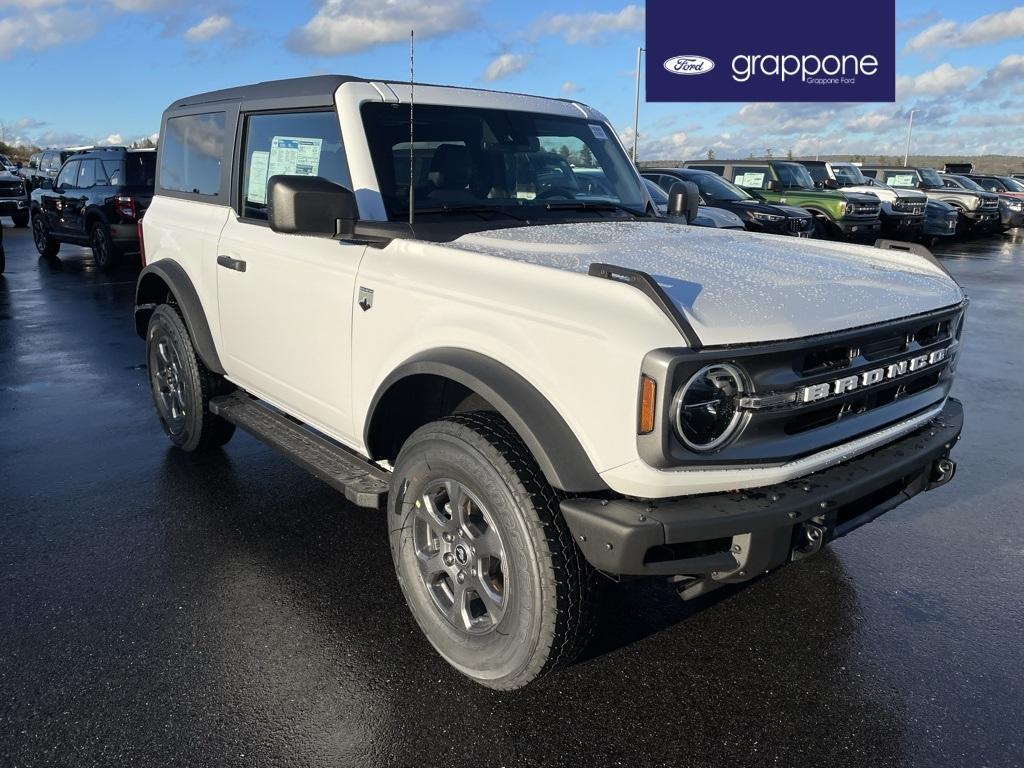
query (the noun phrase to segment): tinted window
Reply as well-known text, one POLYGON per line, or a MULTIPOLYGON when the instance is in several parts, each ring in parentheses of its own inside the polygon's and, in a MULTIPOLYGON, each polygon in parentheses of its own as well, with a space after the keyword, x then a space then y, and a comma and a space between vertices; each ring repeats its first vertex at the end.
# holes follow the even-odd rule
POLYGON ((87 159, 81 161, 76 187, 80 189, 92 188, 95 184, 95 168, 96 160, 87 159))
POLYGON ((814 187, 814 181, 804 166, 784 163, 780 163, 773 166, 776 173, 782 185, 787 188, 800 188, 809 189, 814 187))
POLYGON ((118 160, 103 160, 102 163, 108 183, 113 186, 119 186, 122 182, 123 174, 122 163, 118 160))
POLYGON ((110 182, 119 184, 123 183, 129 186, 136 186, 153 188, 155 182, 156 152, 130 152, 125 155, 124 163, 126 176, 123 182, 110 182))
POLYGON ((160 179, 161 187, 169 190, 211 196, 218 196, 221 185, 221 176, 225 137, 225 113, 219 112, 171 118, 167 120, 165 135, 161 137, 161 156, 160 179))
POLYGON ((994 192, 1005 192, 1007 188, 997 179, 990 177, 985 177, 978 179, 973 179, 978 183, 986 190, 994 192))
POLYGON ((267 220, 267 187, 269 178, 276 175, 318 176, 351 189, 351 183, 342 145, 337 115, 334 111, 321 112, 251 115, 246 119, 245 142, 241 196, 243 217, 267 220))
POLYGON ((65 188, 74 188, 77 182, 77 178, 79 169, 79 161, 76 160, 66 163, 57 178, 56 185, 65 188))
POLYGON ((823 166, 810 165, 805 167, 814 182, 821 182, 823 183, 830 178, 826 168, 823 166))
POLYGON ((696 184, 703 198, 714 202, 750 200, 754 199, 751 195, 739 187, 730 183, 720 176, 704 173, 696 173, 687 178, 696 184))
POLYGON ((693 165, 687 166, 696 170, 700 170, 709 171, 723 177, 726 169, 723 165, 711 165, 701 164, 699 165, 693 165))
POLYGON ((48 171, 56 171, 59 167, 59 154, 55 152, 47 152, 42 155, 41 168, 48 171))

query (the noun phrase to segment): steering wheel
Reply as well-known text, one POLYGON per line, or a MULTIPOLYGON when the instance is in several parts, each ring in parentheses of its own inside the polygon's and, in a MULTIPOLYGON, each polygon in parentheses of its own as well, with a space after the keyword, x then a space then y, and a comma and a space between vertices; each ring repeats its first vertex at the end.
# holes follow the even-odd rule
POLYGON ((576 195, 574 191, 569 188, 553 186, 537 194, 535 199, 540 200, 558 196, 567 198, 568 199, 576 199, 576 195))

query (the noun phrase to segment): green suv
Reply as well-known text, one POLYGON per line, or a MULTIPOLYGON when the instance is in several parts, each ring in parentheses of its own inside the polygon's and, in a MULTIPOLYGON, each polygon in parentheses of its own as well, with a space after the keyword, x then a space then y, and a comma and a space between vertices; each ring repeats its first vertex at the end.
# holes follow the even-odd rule
POLYGON ((714 172, 768 202, 803 207, 814 215, 816 232, 819 237, 869 238, 881 231, 880 202, 875 196, 826 188, 817 188, 806 168, 797 162, 770 160, 753 160, 733 161, 717 160, 684 162, 684 167, 714 172))

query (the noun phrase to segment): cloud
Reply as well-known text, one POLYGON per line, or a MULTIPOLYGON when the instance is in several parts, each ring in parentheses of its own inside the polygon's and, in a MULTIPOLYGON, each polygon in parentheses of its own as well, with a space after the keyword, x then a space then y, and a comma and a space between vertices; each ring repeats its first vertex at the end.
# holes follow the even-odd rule
POLYGON ((568 44, 595 44, 601 42, 607 34, 612 33, 643 31, 646 16, 642 5, 629 5, 616 12, 594 12, 571 14, 560 14, 541 17, 531 26, 533 36, 552 35, 561 35, 568 44))
POLYGON ((300 54, 326 56, 353 53, 379 45, 407 41, 411 29, 415 30, 417 39, 425 39, 442 35, 474 25, 477 21, 477 15, 468 0, 324 0, 316 14, 302 27, 292 31, 287 40, 288 49, 300 54))
POLYGON ((1011 9, 985 15, 965 24, 944 20, 936 23, 916 35, 907 42, 904 48, 905 53, 927 52, 953 48, 965 48, 1024 37, 1024 5, 1019 5, 1011 9))
POLYGON ((565 81, 560 87, 560 93, 563 95, 568 95, 579 92, 583 89, 572 81, 565 81))
POLYGON ((96 26, 94 19, 86 13, 61 9, 50 11, 34 11, 30 9, 24 12, 0 19, 0 59, 8 59, 18 50, 24 48, 34 51, 39 51, 88 38, 95 32, 96 26))
POLYGON ((116 146, 123 145, 124 141, 122 135, 118 133, 114 133, 96 142, 97 145, 102 146, 116 146))
POLYGON ((498 56, 491 61, 487 67, 483 75, 484 80, 490 82, 496 81, 521 72, 524 70, 529 59, 527 55, 509 53, 505 53, 498 56))
POLYGON ((972 82, 981 75, 981 70, 975 67, 967 66, 956 68, 948 63, 944 63, 935 68, 915 76, 899 75, 896 79, 897 100, 912 96, 937 96, 961 90, 965 88, 972 82))
POLYGON ((205 42, 221 34, 231 28, 232 24, 232 20, 227 16, 222 14, 215 14, 205 18, 197 24, 186 30, 183 37, 190 42, 195 43, 205 42))
POLYGON ((1007 56, 986 73, 985 77, 966 95, 967 101, 978 101, 993 98, 1003 97, 1014 94, 1024 92, 1024 55, 1012 54, 1007 56))

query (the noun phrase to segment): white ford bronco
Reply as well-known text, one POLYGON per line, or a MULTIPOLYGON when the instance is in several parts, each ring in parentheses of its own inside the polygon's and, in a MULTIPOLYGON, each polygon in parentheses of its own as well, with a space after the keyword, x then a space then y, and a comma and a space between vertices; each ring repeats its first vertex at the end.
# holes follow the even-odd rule
POLYGON ((142 222, 145 265, 138 282, 135 323, 146 342, 149 379, 159 419, 171 441, 186 452, 217 448, 242 426, 362 506, 383 508, 398 580, 415 619, 437 651, 460 672, 492 688, 519 688, 578 653, 592 630, 597 579, 668 578, 685 599, 772 571, 954 476, 949 454, 962 426, 962 406, 949 397, 967 302, 959 286, 929 254, 689 227, 698 196, 684 184, 672 190, 669 216, 659 216, 612 128, 600 113, 578 102, 466 89, 318 75, 206 93, 176 101, 163 114, 155 197, 142 222))

